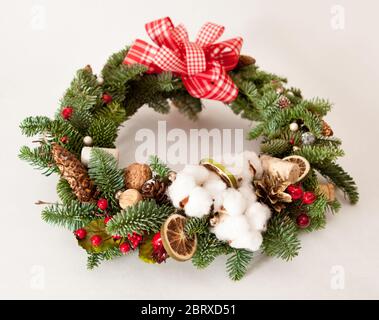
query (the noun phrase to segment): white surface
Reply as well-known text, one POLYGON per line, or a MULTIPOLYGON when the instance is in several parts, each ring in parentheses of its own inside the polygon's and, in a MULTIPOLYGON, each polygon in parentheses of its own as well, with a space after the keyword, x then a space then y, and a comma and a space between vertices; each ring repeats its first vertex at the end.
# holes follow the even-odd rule
MULTIPOLYGON (((378 243, 379 237, 377 147, 378 127, 378 49, 377 33, 379 26, 377 15, 379 4, 375 1, 339 1, 345 10, 345 29, 335 31, 331 26, 331 9, 336 1, 254 1, 250 0, 184 1, 163 0, 157 1, 56 1, 7 1, 0 3, 0 88, 2 152, 1 157, 1 231, 0 298, 163 298, 217 298, 221 299, 282 298, 379 298, 379 256, 378 243), (146 21, 170 15, 176 24, 183 21, 193 35, 206 20, 226 25, 225 38, 240 35, 245 39, 243 52, 252 54, 263 69, 287 76, 291 85, 301 87, 305 96, 327 97, 336 104, 334 110, 327 118, 338 137, 342 138, 347 156, 339 162, 355 177, 360 188, 361 200, 357 206, 345 205, 338 215, 330 218, 325 230, 301 236, 303 251, 290 263, 268 258, 258 259, 246 277, 238 283, 230 282, 225 274, 224 259, 219 259, 204 271, 196 271, 190 263, 178 263, 171 261, 159 266, 144 264, 134 256, 109 262, 92 272, 85 270, 86 256, 68 231, 49 226, 40 220, 40 208, 32 203, 38 199, 54 201, 56 177, 45 178, 17 158, 19 146, 31 142, 18 131, 19 121, 29 115, 54 115, 59 100, 77 69, 89 63, 97 73, 110 54, 120 49, 137 37, 147 38, 143 26, 146 21), (333 266, 343 266, 345 274, 345 287, 341 291, 331 288, 333 266), (37 10, 46 10, 46 25, 35 19, 37 10)), ((172 127, 227 128, 249 127, 249 123, 239 119, 218 103, 210 102, 198 122, 194 124, 174 112, 166 117, 156 115, 150 110, 140 111, 121 133, 118 141, 121 147, 121 162, 132 161, 135 130, 144 127, 156 128, 156 120, 166 118, 172 127)))

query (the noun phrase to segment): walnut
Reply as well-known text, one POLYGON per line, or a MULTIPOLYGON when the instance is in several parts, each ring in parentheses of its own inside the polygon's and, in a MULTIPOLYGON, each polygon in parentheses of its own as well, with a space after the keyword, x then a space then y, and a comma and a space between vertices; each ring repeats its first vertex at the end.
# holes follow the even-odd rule
POLYGON ((150 168, 148 165, 144 164, 136 163, 134 163, 130 165, 125 169, 125 176, 124 176, 126 188, 128 189, 132 189, 141 190, 142 187, 144 183, 152 177, 152 173, 150 168))
POLYGON ((119 204, 122 209, 125 209, 136 204, 143 199, 142 196, 138 190, 132 189, 128 189, 120 194, 119 199, 119 204))

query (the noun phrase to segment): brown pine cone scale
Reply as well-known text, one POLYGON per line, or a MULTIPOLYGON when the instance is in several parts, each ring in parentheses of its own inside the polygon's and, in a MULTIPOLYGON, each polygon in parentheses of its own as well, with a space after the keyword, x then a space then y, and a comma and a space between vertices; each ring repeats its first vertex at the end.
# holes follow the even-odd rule
POLYGON ((62 177, 68 182, 73 192, 77 197, 79 201, 84 202, 93 202, 96 194, 96 188, 93 182, 89 176, 86 168, 76 156, 63 147, 56 143, 52 144, 52 152, 53 158, 58 167, 62 177))
POLYGON ((150 179, 144 183, 141 189, 141 193, 144 199, 155 199, 157 203, 162 203, 166 201, 167 199, 166 191, 167 189, 167 185, 164 181, 154 179, 150 179))

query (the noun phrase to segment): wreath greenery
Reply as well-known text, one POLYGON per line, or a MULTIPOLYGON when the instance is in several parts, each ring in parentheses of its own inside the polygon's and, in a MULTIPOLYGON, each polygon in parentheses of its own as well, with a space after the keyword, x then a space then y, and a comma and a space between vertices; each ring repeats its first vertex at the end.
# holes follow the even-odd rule
MULTIPOLYGON (((124 200, 130 203, 125 206, 120 204, 121 192, 128 188, 127 174, 118 167, 117 159, 101 148, 115 148, 115 142, 120 126, 145 104, 161 113, 168 113, 172 105, 192 120, 196 120, 203 107, 201 100, 190 95, 179 77, 170 72, 147 74, 147 67, 143 65, 124 65, 123 61, 128 51, 128 47, 109 57, 99 77, 95 75, 89 66, 79 70, 60 102, 60 106, 54 118, 42 116, 28 117, 20 125, 23 134, 29 137, 39 135, 38 146, 34 148, 22 146, 19 157, 49 176, 54 173, 62 175, 56 187, 61 203, 47 204, 42 213, 43 220, 52 224, 64 227, 75 233, 79 243, 88 252, 88 268, 92 269, 102 261, 121 256, 127 252, 138 251, 143 260, 151 263, 164 261, 167 257, 167 247, 157 234, 168 219, 179 212, 167 197, 165 190, 172 180, 172 171, 153 154, 149 165, 152 177, 144 165, 137 168, 137 178, 149 179, 148 192, 142 192, 142 199, 133 193, 124 200), (92 144, 92 151, 87 170, 79 161, 83 147, 92 144)), ((331 104, 325 99, 304 99, 299 89, 286 87, 286 79, 259 69, 251 58, 241 55, 239 64, 229 74, 239 91, 237 98, 227 105, 238 115, 255 123, 249 134, 250 139, 262 138, 261 152, 280 159, 294 155, 305 158, 310 164, 310 171, 297 187, 311 193, 315 196, 306 207, 306 229, 299 221, 299 205, 294 201, 285 204, 280 213, 275 213, 275 205, 266 198, 260 198, 271 207, 273 214, 263 235, 261 250, 264 254, 289 260, 296 256, 300 248, 299 233, 325 228, 327 211, 336 212, 340 207, 340 202, 332 195, 334 185, 342 191, 352 204, 358 201, 357 188, 353 180, 335 160, 344 155, 340 140, 333 136, 332 130, 322 118, 331 110, 331 104), (320 175, 326 179, 327 184, 320 183, 320 175)), ((227 254, 227 271, 232 279, 239 280, 244 275, 253 256, 251 251, 241 248, 232 248, 228 242, 219 240, 210 230, 209 217, 185 217, 183 229, 185 237, 197 240, 192 262, 197 268, 206 268, 218 255, 227 254)))

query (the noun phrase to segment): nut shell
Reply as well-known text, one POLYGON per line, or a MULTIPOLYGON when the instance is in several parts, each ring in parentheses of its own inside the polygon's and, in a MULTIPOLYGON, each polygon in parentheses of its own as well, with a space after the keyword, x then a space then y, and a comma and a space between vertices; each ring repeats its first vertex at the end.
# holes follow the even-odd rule
POLYGON ((141 190, 142 187, 144 183, 152 177, 152 173, 150 168, 148 165, 144 164, 136 163, 134 163, 130 165, 125 169, 125 176, 124 174, 125 184, 127 189, 132 189, 141 190))
POLYGON ((128 189, 120 194, 119 199, 119 204, 122 209, 125 209, 136 204, 143 199, 142 196, 138 190, 134 189, 128 189))

